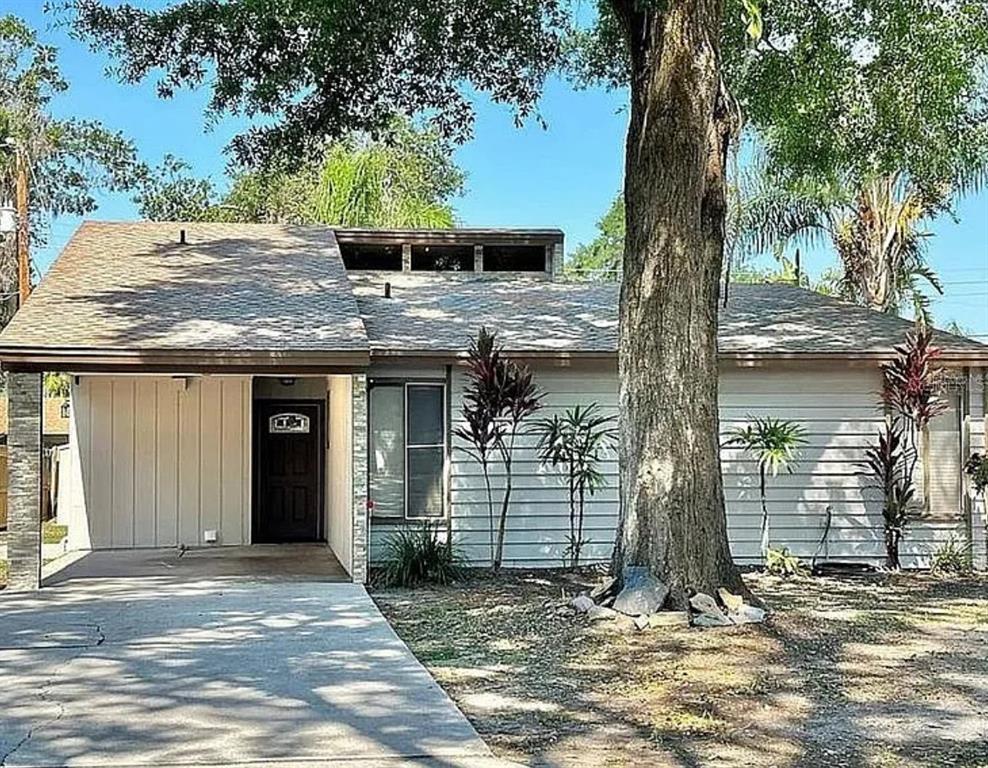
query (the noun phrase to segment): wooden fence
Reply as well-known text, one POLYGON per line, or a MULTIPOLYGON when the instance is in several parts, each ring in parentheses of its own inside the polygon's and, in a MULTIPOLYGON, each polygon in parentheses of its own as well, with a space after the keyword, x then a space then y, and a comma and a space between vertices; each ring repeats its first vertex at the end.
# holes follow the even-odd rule
MULTIPOLYGON (((8 450, 6 445, 0 445, 0 530, 6 529, 8 513, 7 491, 8 487, 8 450)), ((50 498, 50 466, 49 449, 46 449, 43 465, 43 519, 48 519, 52 514, 50 498)))

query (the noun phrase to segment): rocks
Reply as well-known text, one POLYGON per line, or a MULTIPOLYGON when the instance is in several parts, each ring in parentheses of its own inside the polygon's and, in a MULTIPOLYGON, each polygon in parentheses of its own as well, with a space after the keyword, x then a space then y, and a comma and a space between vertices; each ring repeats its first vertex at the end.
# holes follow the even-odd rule
POLYGON ((579 613, 587 613, 597 605, 590 595, 581 594, 570 601, 569 605, 579 613))
POLYGON ((743 597, 735 595, 725 588, 719 588, 717 592, 722 603, 726 608, 728 613, 732 613, 740 611, 744 605, 743 597))
POLYGON ((722 588, 718 590, 718 595, 727 611, 725 612, 713 597, 703 593, 698 593, 691 597, 689 603, 693 611, 692 622, 694 626, 707 627, 727 626, 763 622, 766 616, 766 611, 761 608, 744 603, 743 598, 722 588))
POLYGON ((763 623, 767 615, 765 610, 759 607, 743 604, 738 611, 727 614, 734 624, 763 623))
POLYGON ((634 618, 634 624, 635 626, 640 632, 650 627, 650 616, 642 614, 634 618))
POLYGON ((693 625, 698 626, 708 627, 715 626, 726 626, 734 624, 720 608, 714 598, 704 593, 697 593, 690 598, 689 602, 691 609, 696 613, 693 617, 693 625))
POLYGON ((647 616, 660 610, 669 594, 669 587, 650 574, 646 568, 636 567, 625 568, 624 581, 625 586, 617 596, 613 604, 613 609, 630 616, 647 616))

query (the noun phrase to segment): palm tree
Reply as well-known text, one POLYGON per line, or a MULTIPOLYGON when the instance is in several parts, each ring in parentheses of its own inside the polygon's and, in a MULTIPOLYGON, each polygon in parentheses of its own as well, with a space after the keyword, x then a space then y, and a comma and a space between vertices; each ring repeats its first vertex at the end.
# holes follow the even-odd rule
POLYGON ((791 473, 799 458, 799 446, 806 443, 806 430, 797 423, 769 418, 764 419, 749 417, 750 425, 733 430, 727 445, 737 445, 756 459, 759 471, 761 509, 762 513, 760 536, 761 551, 764 557, 769 548, 769 518, 766 500, 766 481, 768 472, 775 478, 781 469, 791 473))
POLYGON ((748 179, 748 190, 742 216, 740 242, 743 249, 759 252, 772 251, 781 256, 787 246, 812 245, 829 241, 839 259, 842 271, 838 286, 842 296, 883 312, 899 312, 905 302, 912 302, 917 318, 927 320, 929 299, 923 290, 924 285, 942 294, 942 285, 926 262, 924 222, 947 209, 953 192, 979 186, 984 171, 973 172, 970 178, 956 185, 938 185, 923 189, 904 174, 896 172, 877 176, 857 184, 847 178, 822 182, 815 179, 783 180, 761 169, 748 179))

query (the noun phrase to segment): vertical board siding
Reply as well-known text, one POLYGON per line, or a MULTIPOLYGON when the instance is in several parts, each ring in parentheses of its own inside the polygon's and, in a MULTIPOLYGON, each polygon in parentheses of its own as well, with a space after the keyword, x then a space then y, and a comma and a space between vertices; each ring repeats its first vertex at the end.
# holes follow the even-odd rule
POLYGON ((73 536, 72 544, 97 548, 164 547, 203 544, 202 533, 207 527, 218 530, 220 544, 244 544, 249 540, 246 526, 249 482, 249 379, 245 377, 207 377, 190 380, 187 389, 182 382, 163 377, 82 377, 73 388, 73 427, 76 437, 69 442, 74 462, 78 462, 82 488, 73 503, 85 510, 89 536, 73 536))
POLYGON ((115 548, 134 547, 134 509, 135 431, 134 416, 135 381, 131 380, 119 380, 110 382, 113 411, 111 441, 112 488, 111 493, 111 546, 115 548))
POLYGON ((180 383, 179 406, 179 447, 177 468, 179 499, 179 517, 178 536, 180 544, 198 543, 200 535, 200 475, 201 469, 200 454, 202 441, 200 416, 202 387, 198 380, 193 379, 189 381, 186 389, 180 383))
POLYGON ((349 574, 352 570, 352 517, 353 513, 352 488, 352 443, 351 378, 347 376, 330 376, 328 381, 329 391, 328 421, 327 481, 326 497, 327 539, 331 549, 349 574))
POLYGON ((199 473, 200 505, 199 531, 212 530, 219 531, 223 489, 221 454, 223 439, 221 432, 225 388, 221 379, 207 378, 200 382, 200 469, 199 473))
MULTIPOLYGON (((834 365, 799 369, 724 369, 719 380, 722 441, 726 443, 732 430, 745 424, 753 417, 771 417, 799 422, 807 432, 800 463, 793 471, 768 480, 767 489, 771 541, 801 557, 879 563, 885 558, 880 499, 860 474, 859 464, 883 423, 883 412, 874 404, 881 384, 878 369, 834 365)), ((569 512, 564 476, 536 461, 533 438, 525 437, 516 448, 514 486, 505 545, 505 564, 516 567, 560 565, 567 542, 569 512)), ((925 567, 936 548, 952 537, 965 536, 966 526, 961 508, 947 490, 951 473, 956 480, 960 443, 957 413, 938 421, 931 454, 931 474, 942 489, 933 518, 914 520, 900 550, 906 567, 925 567)), ((489 563, 489 519, 482 472, 457 438, 452 439, 450 525, 458 550, 471 564, 489 563)), ((733 557, 741 564, 759 564, 761 511, 756 463, 736 447, 724 446, 722 461, 730 540, 733 557)), ((596 402, 608 413, 617 413, 617 374, 544 368, 536 370, 538 382, 548 393, 542 415, 550 416, 574 405, 596 402)), ((587 562, 608 560, 611 554, 619 505, 617 460, 612 455, 601 466, 606 484, 586 505, 585 535, 591 542, 584 551, 587 562)), ((460 426, 464 375, 461 368, 453 370, 452 429, 460 426)), ((380 561, 383 542, 396 526, 375 525, 371 533, 371 560, 380 561)), ((984 444, 984 417, 971 419, 972 447, 984 444)), ((493 488, 503 488, 503 474, 497 465, 493 473, 493 488)), ((982 415, 982 396, 972 393, 972 410, 982 415)))
POLYGON ((156 419, 157 405, 157 387, 154 381, 146 379, 138 379, 135 383, 135 405, 137 417, 135 423, 134 479, 133 494, 134 544, 139 547, 156 546, 156 532, 158 528, 157 491, 156 475, 157 471, 157 441, 153 432, 148 434, 143 431, 144 424, 156 419))
POLYGON ((156 449, 155 497, 156 525, 154 542, 156 546, 167 547, 176 546, 179 542, 179 489, 177 472, 179 444, 179 386, 172 381, 165 385, 155 381, 155 405, 154 442, 156 449))

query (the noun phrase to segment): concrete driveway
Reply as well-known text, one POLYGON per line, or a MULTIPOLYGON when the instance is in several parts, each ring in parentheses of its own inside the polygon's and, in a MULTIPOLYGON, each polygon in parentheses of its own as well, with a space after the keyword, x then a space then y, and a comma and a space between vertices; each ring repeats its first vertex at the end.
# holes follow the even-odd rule
POLYGON ((191 578, 171 576, 75 578, 34 595, 0 593, 0 766, 164 766, 193 765, 313 767, 322 765, 397 766, 499 766, 475 730, 394 633, 361 586, 320 581, 281 582, 240 577, 191 578))

